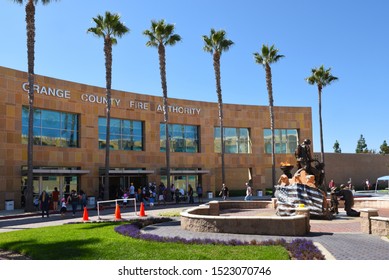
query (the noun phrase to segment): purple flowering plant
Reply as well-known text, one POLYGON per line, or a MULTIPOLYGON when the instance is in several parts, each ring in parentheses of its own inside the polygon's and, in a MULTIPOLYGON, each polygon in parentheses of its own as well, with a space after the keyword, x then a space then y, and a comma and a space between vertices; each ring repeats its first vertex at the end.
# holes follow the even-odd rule
POLYGON ((127 224, 123 224, 115 227, 115 231, 120 234, 134 238, 150 241, 163 242, 176 242, 186 244, 215 245, 238 246, 246 245, 267 246, 274 246, 279 245, 285 247, 288 252, 289 252, 291 259, 298 260, 324 260, 325 258, 319 249, 314 245, 312 241, 302 238, 295 239, 289 242, 282 238, 275 240, 269 240, 260 242, 253 240, 250 242, 241 241, 236 239, 225 241, 207 238, 205 239, 195 238, 191 239, 187 239, 175 236, 176 237, 165 237, 153 234, 144 233, 140 232, 142 228, 153 224, 161 223, 171 221, 171 218, 152 218, 150 219, 144 219, 134 220, 127 224))

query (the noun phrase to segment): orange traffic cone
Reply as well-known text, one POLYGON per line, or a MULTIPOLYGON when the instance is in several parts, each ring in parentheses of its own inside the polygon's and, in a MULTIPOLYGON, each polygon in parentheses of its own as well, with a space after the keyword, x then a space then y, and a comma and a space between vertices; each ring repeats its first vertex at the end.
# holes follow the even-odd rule
POLYGON ((121 218, 120 208, 119 204, 116 204, 115 215, 115 220, 120 220, 121 218))
POLYGON ((146 216, 144 207, 144 203, 142 202, 141 201, 140 208, 140 212, 139 216, 143 217, 146 216))
POLYGON ((84 207, 83 217, 83 221, 88 221, 89 219, 87 208, 88 207, 84 207))

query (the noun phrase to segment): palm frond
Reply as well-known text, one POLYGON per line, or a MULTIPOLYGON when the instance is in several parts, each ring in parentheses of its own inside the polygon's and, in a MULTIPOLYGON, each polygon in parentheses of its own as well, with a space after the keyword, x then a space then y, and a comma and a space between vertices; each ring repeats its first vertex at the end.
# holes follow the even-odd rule
POLYGON ((162 19, 158 21, 152 20, 150 29, 144 31, 143 34, 148 37, 149 41, 146 44, 146 46, 156 47, 160 44, 173 46, 182 39, 180 35, 174 33, 175 25, 173 24, 169 24, 165 23, 164 19, 162 19))
POLYGON ((210 35, 208 36, 204 35, 202 36, 204 43, 204 45, 203 50, 212 54, 217 51, 220 55, 224 52, 229 50, 230 48, 234 43, 232 40, 226 39, 226 32, 223 30, 216 31, 215 29, 211 28, 210 35))

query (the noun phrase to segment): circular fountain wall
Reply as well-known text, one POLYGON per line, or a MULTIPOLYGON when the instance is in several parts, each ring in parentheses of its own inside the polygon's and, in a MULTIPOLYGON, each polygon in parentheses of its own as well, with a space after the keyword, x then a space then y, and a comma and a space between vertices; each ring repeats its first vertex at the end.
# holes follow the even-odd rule
POLYGON ((186 230, 198 232, 228 233, 241 234, 273 235, 288 236, 302 236, 308 234, 310 230, 309 219, 309 211, 305 208, 300 208, 297 212, 295 216, 277 216, 275 213, 275 200, 271 201, 210 201, 208 205, 203 205, 189 209, 181 213, 181 227, 186 230), (223 211, 234 210, 229 212, 236 212, 243 211, 247 212, 248 209, 255 209, 255 215, 240 215, 236 214, 222 215, 223 211), (269 215, 269 209, 274 213, 269 215))

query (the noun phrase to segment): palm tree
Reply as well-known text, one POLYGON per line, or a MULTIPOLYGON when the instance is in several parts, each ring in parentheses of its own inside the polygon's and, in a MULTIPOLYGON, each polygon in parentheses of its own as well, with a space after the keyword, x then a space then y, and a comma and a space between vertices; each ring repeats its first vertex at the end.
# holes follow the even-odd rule
POLYGON ((321 114, 322 108, 321 99, 323 86, 324 87, 330 84, 334 81, 338 80, 338 78, 331 75, 331 68, 325 69, 323 65, 318 68, 314 68, 310 71, 312 75, 305 80, 309 83, 308 84, 312 85, 316 84, 318 88, 319 104, 319 120, 320 132, 321 154, 321 161, 324 165, 324 147, 323 140, 322 119, 322 112, 321 114))
POLYGON ((116 37, 120 38, 124 35, 129 32, 129 28, 126 27, 120 20, 120 14, 112 14, 106 10, 105 16, 99 15, 93 19, 96 25, 96 26, 88 29, 87 32, 93 33, 95 35, 104 39, 105 71, 106 69, 106 95, 107 99, 106 110, 106 145, 105 149, 106 153, 105 158, 105 170, 104 193, 104 199, 109 199, 109 170, 110 166, 109 163, 110 141, 110 120, 111 98, 112 65, 112 46, 118 43, 116 37))
MULTIPOLYGON (((146 42, 146 46, 151 47, 155 47, 158 49, 160 73, 162 90, 163 94, 163 105, 164 119, 166 140, 165 144, 166 158, 166 162, 167 188, 170 189, 170 142, 168 122, 168 99, 167 92, 166 69, 166 59, 165 46, 174 46, 177 42, 181 41, 181 36, 174 33, 175 25, 166 23, 163 19, 158 21, 151 21, 151 28, 142 33, 150 39, 146 42)), ((170 193, 168 190, 168 200, 170 200, 170 193)))
POLYGON ((221 149, 222 176, 222 183, 225 184, 225 164, 224 160, 225 148, 224 141, 223 110, 222 93, 221 84, 220 63, 220 59, 223 52, 228 51, 230 47, 234 44, 234 42, 226 38, 226 32, 223 30, 216 31, 212 28, 209 36, 204 35, 202 36, 204 43, 203 50, 212 54, 213 56, 213 65, 215 74, 216 84, 216 91, 218 100, 219 118, 220 131, 221 149))
POLYGON ((273 44, 270 48, 268 45, 262 45, 261 53, 254 53, 255 63, 262 64, 265 70, 266 76, 266 82, 268 94, 269 104, 270 119, 271 135, 272 162, 272 182, 273 196, 274 194, 274 188, 276 183, 275 174, 275 151, 274 122, 273 104, 274 102, 273 95, 272 80, 272 76, 270 64, 275 63, 280 59, 285 56, 278 54, 279 50, 278 51, 273 44))
POLYGON ((29 104, 29 118, 28 134, 27 157, 27 187, 24 193, 25 197, 25 211, 30 212, 34 210, 33 199, 33 132, 33 128, 34 100, 34 89, 35 76, 34 72, 35 50, 35 5, 39 2, 45 5, 50 3, 50 0, 40 0, 42 1, 34 0, 14 0, 15 3, 20 4, 26 3, 25 9, 26 15, 27 44, 28 75, 28 80, 29 88, 28 92, 29 104))

